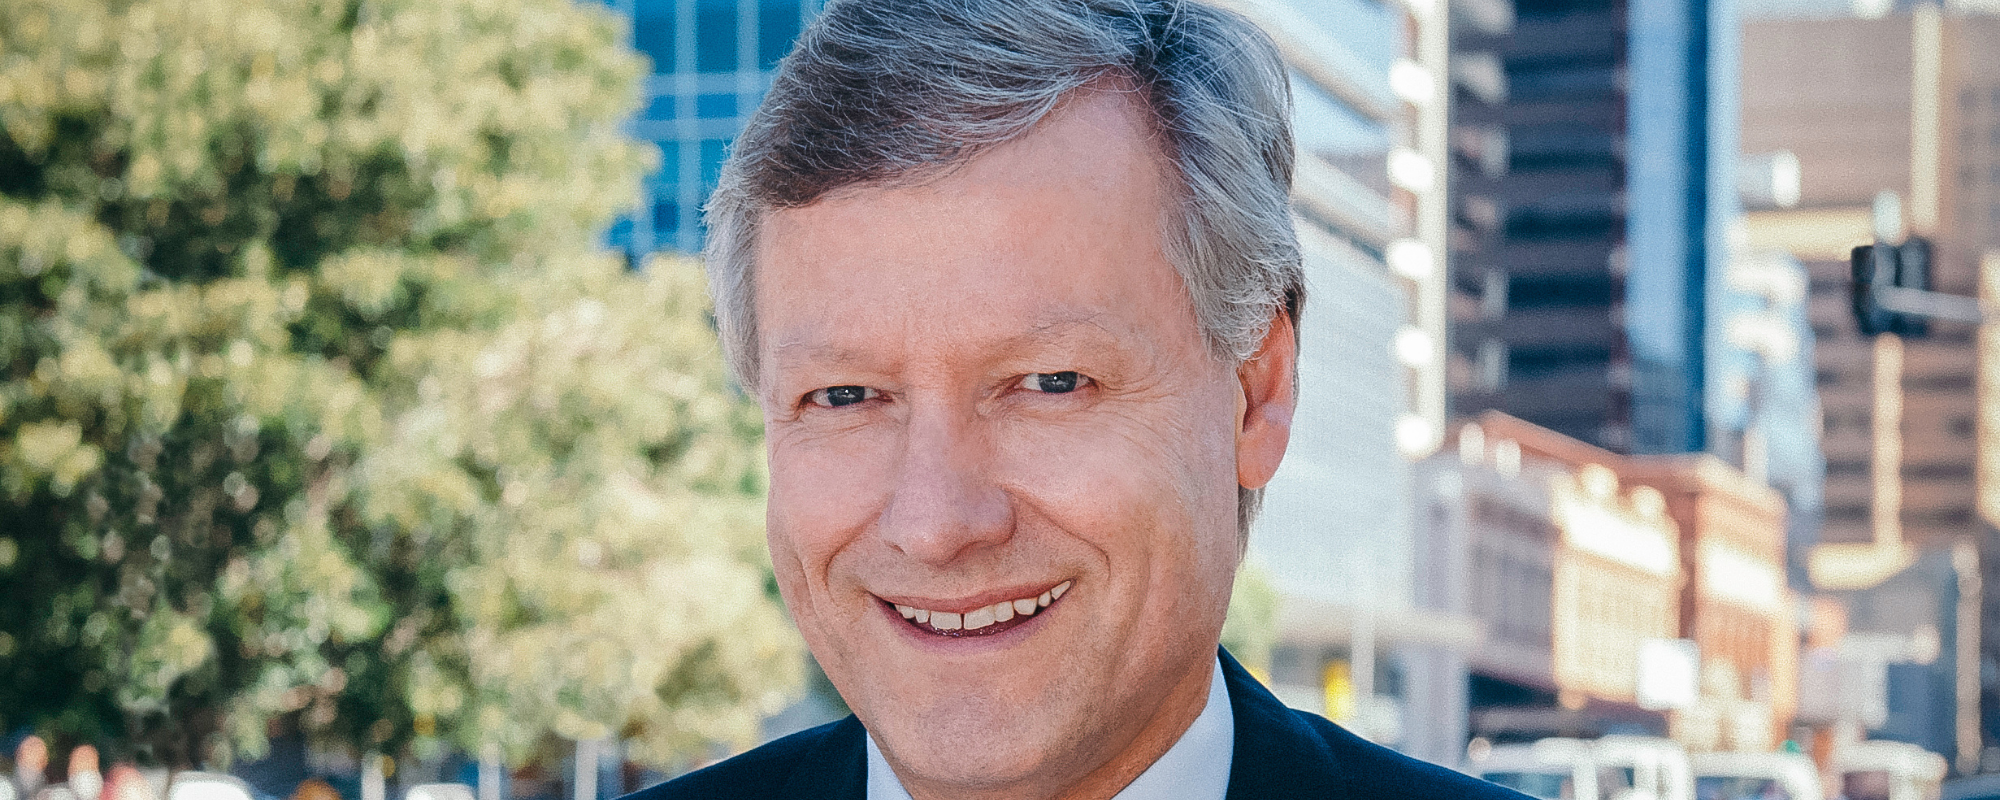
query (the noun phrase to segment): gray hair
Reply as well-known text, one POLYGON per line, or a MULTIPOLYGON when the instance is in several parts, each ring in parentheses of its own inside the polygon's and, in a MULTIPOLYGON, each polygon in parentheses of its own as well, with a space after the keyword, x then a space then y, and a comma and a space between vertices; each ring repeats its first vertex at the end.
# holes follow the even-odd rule
MULTIPOLYGON (((1282 312, 1296 324, 1304 301, 1304 276, 1288 205, 1294 158, 1288 78, 1274 45, 1262 31, 1235 14, 1189 0, 833 0, 783 61, 769 93, 737 139, 705 214, 709 229, 706 260, 724 352, 738 381, 754 390, 759 383, 758 330, 754 304, 755 240, 767 213, 804 206, 843 187, 918 183, 1030 131, 1071 93, 1105 77, 1130 82, 1146 100, 1177 186, 1177 224, 1167 224, 1163 249, 1186 284, 1211 354, 1234 365, 1253 357, 1273 321, 1282 312)), ((1260 493, 1244 489, 1240 520, 1246 530, 1260 493)))

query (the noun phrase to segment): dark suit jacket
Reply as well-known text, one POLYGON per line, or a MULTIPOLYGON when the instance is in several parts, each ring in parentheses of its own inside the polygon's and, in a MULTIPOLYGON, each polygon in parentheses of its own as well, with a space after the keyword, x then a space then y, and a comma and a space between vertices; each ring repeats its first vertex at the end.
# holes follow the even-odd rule
MULTIPOLYGON (((1525 800, 1524 796, 1451 770, 1416 760, 1366 741, 1320 717, 1283 705, 1224 651, 1220 658, 1234 717, 1235 736, 1228 800, 1409 798, 1424 800, 1525 800)), ((620 800, 782 800, 810 798, 865 800, 866 762, 863 726, 851 717, 784 738, 712 766, 626 796, 620 800)))

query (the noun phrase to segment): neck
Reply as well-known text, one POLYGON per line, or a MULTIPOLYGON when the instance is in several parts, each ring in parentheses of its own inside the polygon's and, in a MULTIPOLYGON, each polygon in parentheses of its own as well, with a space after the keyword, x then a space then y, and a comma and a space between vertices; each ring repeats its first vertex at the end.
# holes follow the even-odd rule
MULTIPOLYGON (((1198 661, 1175 685, 1150 716, 1141 719, 1122 748, 1081 775, 1068 774, 1016 785, 971 787, 913 780, 901 768, 895 770, 913 800, 1000 800, 1004 798, 1040 798, 1046 800, 1110 800, 1173 747, 1205 709, 1217 660, 1212 654, 1198 661)), ((893 759, 884 753, 894 767, 893 759)))

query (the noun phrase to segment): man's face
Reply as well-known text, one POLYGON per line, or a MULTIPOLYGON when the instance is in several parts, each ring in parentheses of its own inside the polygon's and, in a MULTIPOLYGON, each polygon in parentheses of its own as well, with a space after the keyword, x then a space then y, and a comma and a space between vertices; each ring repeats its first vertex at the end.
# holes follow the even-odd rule
POLYGON ((1161 252, 1161 226, 1170 192, 1142 107, 1127 94, 1089 91, 1074 98, 1033 132, 918 187, 857 189, 771 216, 758 243, 757 308, 771 478, 767 532, 779 586, 812 651, 910 788, 1069 787, 1136 747, 1162 751, 1200 708, 1239 553, 1236 504, 1239 481, 1262 485, 1284 444, 1255 451, 1248 474, 1238 469, 1247 420, 1258 417, 1252 382, 1208 353, 1182 280, 1161 252), (1163 725, 1171 730, 1162 744, 1147 738, 1163 725))

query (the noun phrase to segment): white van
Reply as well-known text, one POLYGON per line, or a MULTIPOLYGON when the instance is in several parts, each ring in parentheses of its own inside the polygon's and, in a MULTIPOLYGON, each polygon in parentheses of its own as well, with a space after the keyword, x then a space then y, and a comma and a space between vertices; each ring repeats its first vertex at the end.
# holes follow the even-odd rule
POLYGON ((1688 756, 1681 744, 1665 738, 1637 736, 1607 736, 1594 741, 1594 747, 1600 775, 1600 789, 1608 800, 1695 800, 1693 776, 1688 756))
POLYGON ((1655 737, 1609 736, 1594 740, 1551 738, 1532 743, 1478 748, 1469 753, 1467 771, 1484 779, 1545 800, 1694 800, 1692 775, 1685 752, 1676 742, 1655 737))
POLYGON ((1468 772, 1483 779, 1543 800, 1598 800, 1597 769, 1588 741, 1565 738, 1546 738, 1530 744, 1512 744, 1483 747, 1476 745, 1468 752, 1468 772))
POLYGON ((1697 800, 1822 800, 1826 797, 1816 764, 1808 757, 1799 753, 1766 752, 1762 753, 1708 753, 1692 755, 1690 759, 1695 779, 1697 800))

